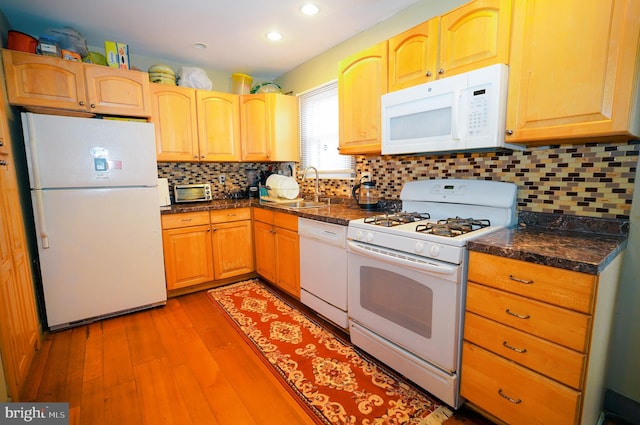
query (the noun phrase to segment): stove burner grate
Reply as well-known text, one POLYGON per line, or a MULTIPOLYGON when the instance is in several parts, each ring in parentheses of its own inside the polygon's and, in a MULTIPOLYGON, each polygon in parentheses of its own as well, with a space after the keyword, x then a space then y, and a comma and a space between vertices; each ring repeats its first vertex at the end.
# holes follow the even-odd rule
POLYGON ((419 213, 415 212, 411 213, 405 212, 400 212, 396 213, 388 213, 383 215, 379 215, 368 217, 364 219, 364 223, 387 227, 392 227, 398 225, 424 220, 425 220, 431 217, 428 213, 419 213))
POLYGON ((486 219, 479 219, 455 217, 439 220, 435 223, 420 224, 416 226, 416 232, 431 234, 442 236, 453 237, 458 236, 483 228, 490 226, 490 221, 486 219))

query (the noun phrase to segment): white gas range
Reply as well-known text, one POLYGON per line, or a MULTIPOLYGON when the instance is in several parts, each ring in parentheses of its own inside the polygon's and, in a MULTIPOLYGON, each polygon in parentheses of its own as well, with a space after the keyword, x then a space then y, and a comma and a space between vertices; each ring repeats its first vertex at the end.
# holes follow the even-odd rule
POLYGON ((517 188, 514 184, 482 180, 440 179, 407 182, 401 191, 402 213, 383 213, 378 216, 350 221, 348 228, 348 303, 349 325, 352 342, 406 376, 446 403, 457 409, 463 402, 459 396, 459 375, 467 264, 467 241, 516 223, 516 210, 517 188))

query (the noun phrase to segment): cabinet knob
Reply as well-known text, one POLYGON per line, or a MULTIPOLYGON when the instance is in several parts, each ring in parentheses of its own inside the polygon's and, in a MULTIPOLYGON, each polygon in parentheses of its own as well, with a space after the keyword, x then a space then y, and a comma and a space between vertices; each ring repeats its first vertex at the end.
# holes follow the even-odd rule
POLYGON ((85 106, 85 105, 84 101, 79 101, 79 105, 81 106, 85 106))
POLYGON ((3 147, 4 145, 4 141, 2 140, 0 140, 0 147, 3 147))
POLYGON ((90 108, 94 108, 97 106, 94 104, 90 104, 90 108))
POLYGON ((0 160, 0 166, 5 166, 7 165, 7 161, 5 160, 0 160))
POLYGON ((200 157, 201 159, 205 159, 207 157, 205 155, 201 155, 200 157))
POLYGON ((198 159, 198 155, 194 155, 194 159, 198 159))
POLYGON ((506 131, 506 135, 510 136, 514 134, 512 133, 514 133, 512 129, 507 129, 506 131))
POLYGON ((426 77, 430 77, 432 76, 432 72, 430 70, 428 71, 427 71, 425 75, 426 77))
POLYGON ((445 73, 445 70, 441 68, 441 69, 438 70, 438 73, 442 75, 443 74, 445 73))

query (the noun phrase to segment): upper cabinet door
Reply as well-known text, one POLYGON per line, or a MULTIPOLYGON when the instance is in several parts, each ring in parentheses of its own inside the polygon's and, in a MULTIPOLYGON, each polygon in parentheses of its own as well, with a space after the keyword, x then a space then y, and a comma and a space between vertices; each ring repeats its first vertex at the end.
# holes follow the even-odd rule
POLYGON ((240 100, 242 131, 241 137, 242 143, 242 155, 244 160, 249 161, 266 161, 270 159, 270 152, 269 145, 271 138, 271 130, 269 117, 270 113, 269 97, 265 94, 255 94, 253 95, 241 95, 240 100))
POLYGON ((240 123, 239 112, 239 99, 238 95, 211 91, 197 90, 196 95, 198 118, 199 142, 201 161, 241 161, 240 123))
POLYGON ((388 44, 388 88, 389 92, 424 83, 435 79, 437 74, 438 52, 438 34, 439 18, 436 17, 389 39, 388 44))
POLYGON ((147 73, 138 71, 124 70, 98 65, 84 64, 85 81, 88 101, 88 111, 103 114, 146 117, 150 117, 152 113, 150 98, 149 78, 147 73))
POLYGON ((2 50, 4 65, 8 99, 11 104, 49 108, 57 108, 78 111, 87 111, 84 77, 82 70, 83 64, 75 61, 67 61, 51 57, 6 50, 2 50))
POLYGON ((476 0, 457 8, 441 17, 440 24, 440 48, 439 75, 445 77, 498 63, 509 63, 509 49, 512 11, 511 0, 476 0))
POLYGON ((637 51, 640 28, 640 3, 636 0, 605 0, 586 2, 580 0, 550 1, 521 0, 515 6, 510 68, 507 126, 507 142, 534 141, 541 143, 555 139, 570 139, 633 134, 637 136, 639 118, 633 112, 638 93, 637 51))
POLYGON ((339 113, 340 139, 339 144, 340 154, 350 154, 381 153, 381 96, 387 92, 387 42, 385 41, 351 56, 339 62, 338 83, 339 113))
POLYGON ((155 83, 151 84, 153 119, 155 128, 157 161, 199 161, 196 103, 196 98, 194 89, 155 83))

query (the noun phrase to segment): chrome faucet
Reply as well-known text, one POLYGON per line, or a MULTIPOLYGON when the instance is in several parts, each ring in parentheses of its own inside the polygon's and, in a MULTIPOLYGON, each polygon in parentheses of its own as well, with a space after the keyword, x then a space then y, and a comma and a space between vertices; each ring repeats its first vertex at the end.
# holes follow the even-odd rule
POLYGON ((311 169, 315 172, 315 189, 314 200, 315 202, 319 202, 319 176, 317 168, 313 167, 314 166, 310 166, 305 168, 302 179, 304 180, 305 179, 307 175, 307 171, 311 169))

